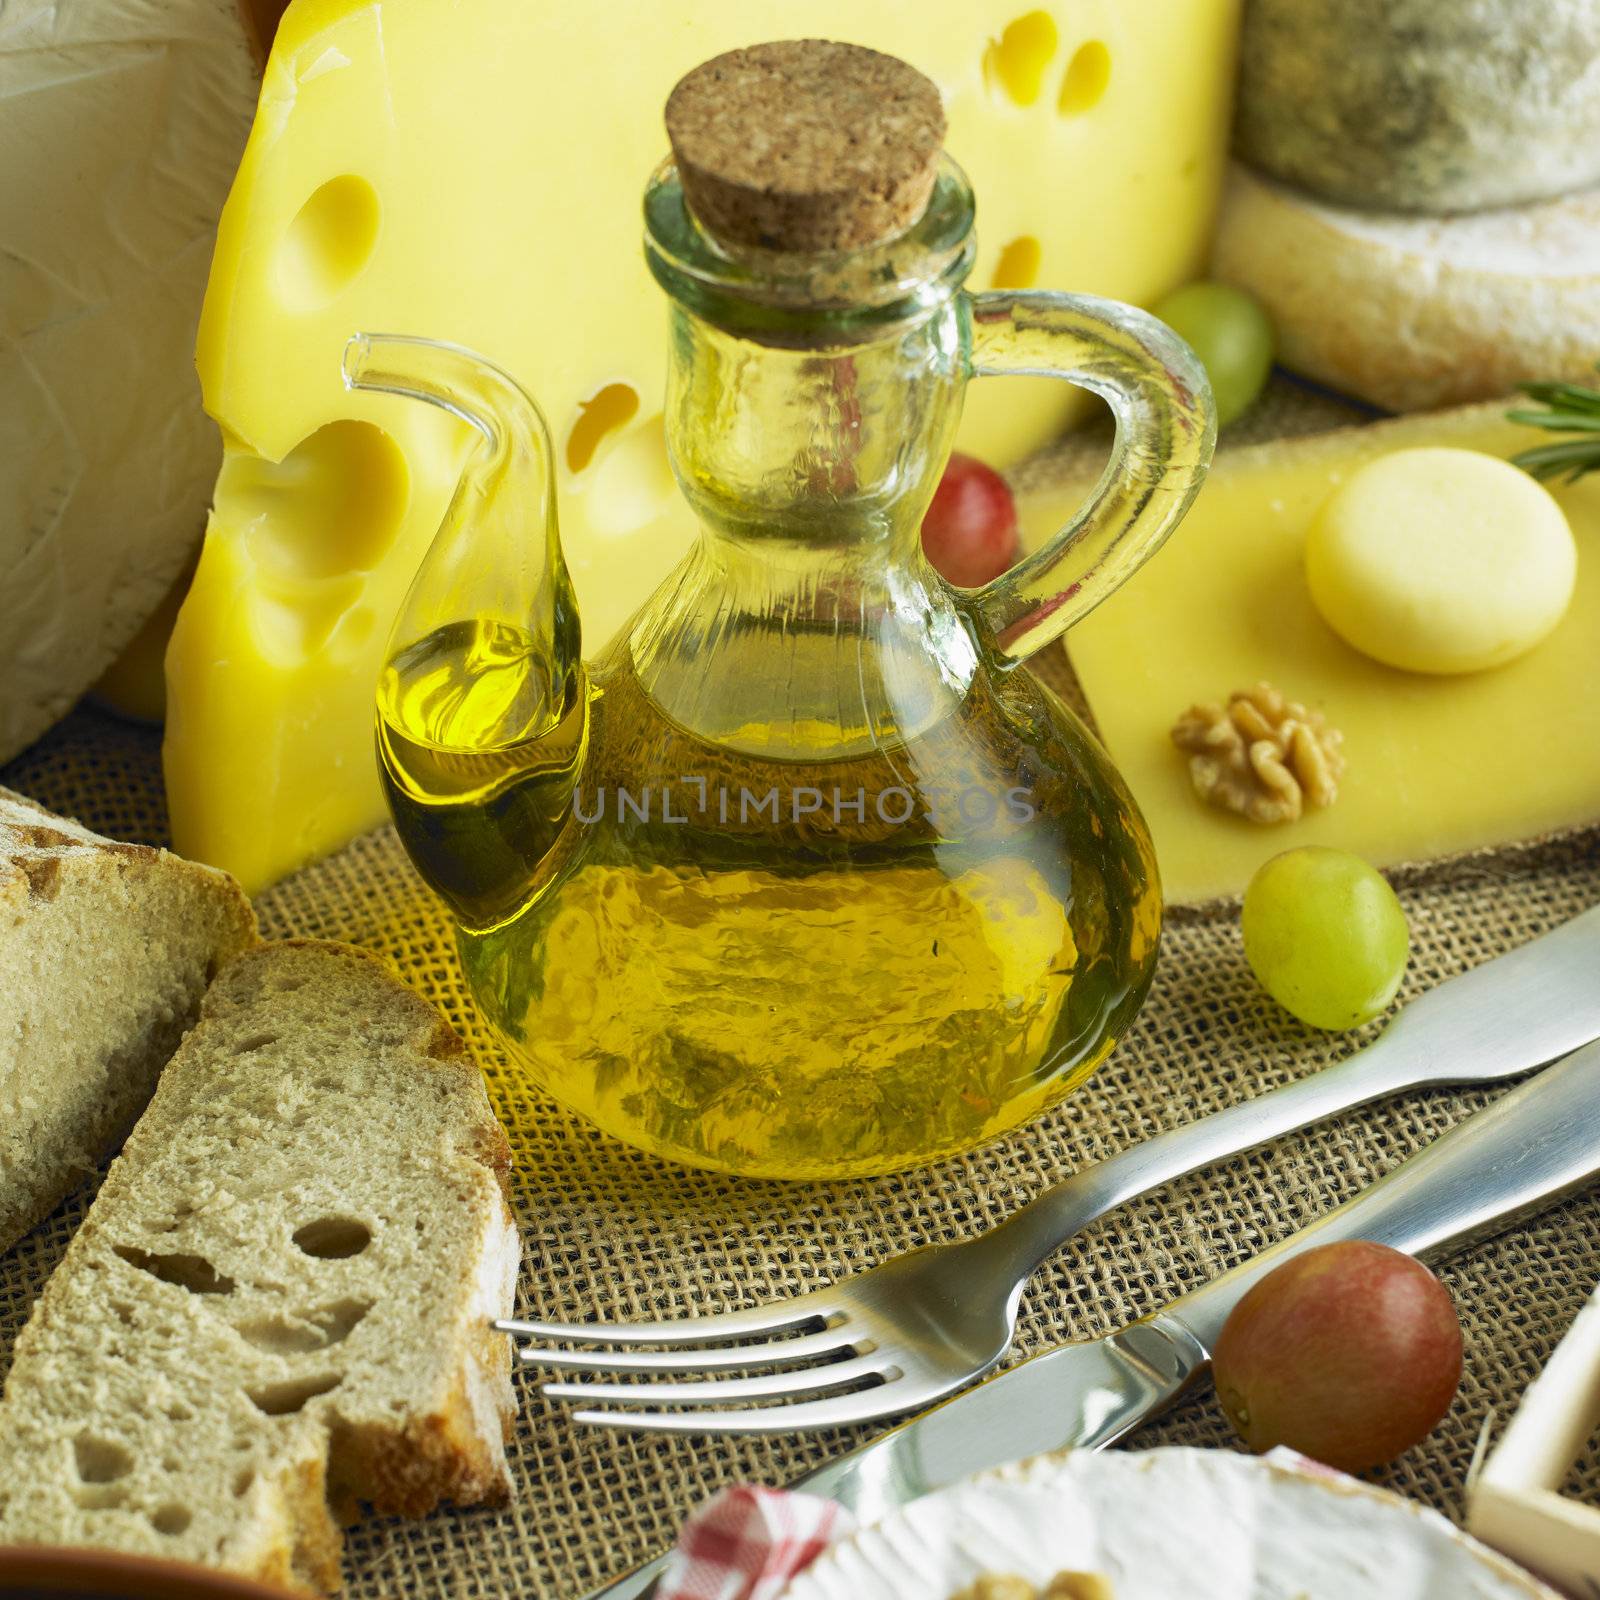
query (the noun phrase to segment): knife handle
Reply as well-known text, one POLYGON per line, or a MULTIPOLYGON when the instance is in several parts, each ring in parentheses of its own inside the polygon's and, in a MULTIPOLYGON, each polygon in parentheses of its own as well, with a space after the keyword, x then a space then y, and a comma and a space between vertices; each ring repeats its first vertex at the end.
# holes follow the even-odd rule
POLYGON ((1586 1183, 1600 1171, 1600 1044, 1583 1047, 1464 1121, 1354 1198, 1210 1283, 1172 1302, 1155 1320, 1175 1319, 1209 1351, 1233 1308, 1255 1282, 1287 1258, 1326 1243, 1356 1239, 1378 1242, 1425 1259, 1458 1251, 1586 1183))

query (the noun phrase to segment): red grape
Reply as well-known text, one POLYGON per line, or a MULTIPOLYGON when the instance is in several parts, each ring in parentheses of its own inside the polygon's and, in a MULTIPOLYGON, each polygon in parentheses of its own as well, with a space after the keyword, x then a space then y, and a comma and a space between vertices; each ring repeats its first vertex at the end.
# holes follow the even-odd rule
POLYGON ((1458 1388, 1462 1367, 1462 1335, 1451 1296, 1437 1278, 1416 1259, 1375 1242, 1345 1241, 1308 1250, 1272 1270, 1252 1287, 1231 1313, 1214 1351, 1213 1369, 1218 1397, 1244 1442, 1255 1452, 1283 1445, 1340 1470, 1354 1473, 1387 1463, 1419 1443, 1443 1418, 1458 1388))
POLYGON ((924 518, 921 532, 923 548, 930 563, 948 582, 962 588, 980 588, 1014 564, 1020 555, 1017 514, 1013 498, 1003 477, 975 457, 953 453, 924 518))

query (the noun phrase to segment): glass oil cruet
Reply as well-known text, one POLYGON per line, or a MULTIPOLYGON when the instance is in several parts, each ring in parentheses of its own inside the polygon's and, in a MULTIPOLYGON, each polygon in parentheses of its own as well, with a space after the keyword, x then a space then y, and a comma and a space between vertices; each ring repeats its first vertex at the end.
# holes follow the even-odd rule
POLYGON ((1084 615, 1160 545, 1200 486, 1215 438, 1209 388, 1188 348, 1149 316, 1109 301, 1051 292, 965 293, 974 248, 972 191, 943 152, 938 90, 905 63, 855 47, 804 40, 733 52, 690 73, 667 106, 674 157, 653 175, 645 200, 647 262, 668 299, 671 360, 666 410, 669 454, 699 541, 662 587, 588 667, 553 513, 550 439, 541 413, 512 379, 469 351, 423 339, 358 335, 345 356, 348 382, 443 406, 482 435, 397 623, 379 691, 378 748, 394 819, 409 855, 456 915, 462 964, 478 1005, 532 1081, 618 1138, 665 1157, 730 1173, 799 1179, 880 1173, 960 1151, 1023 1121, 1078 1086, 1128 1029, 1152 977, 1161 920, 1157 871, 1144 824, 1119 775, 1078 719, 1019 665, 1084 615), (969 377, 1057 375, 1102 394, 1119 420, 1112 460, 1090 502, 1047 546, 980 590, 954 590, 923 561, 918 528, 949 451, 969 377))

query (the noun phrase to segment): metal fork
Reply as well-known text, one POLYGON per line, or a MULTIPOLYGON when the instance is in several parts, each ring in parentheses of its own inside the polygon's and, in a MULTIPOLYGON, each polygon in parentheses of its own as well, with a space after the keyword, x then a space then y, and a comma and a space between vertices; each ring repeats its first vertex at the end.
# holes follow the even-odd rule
POLYGON ((841 1284, 761 1307, 701 1318, 621 1324, 502 1320, 496 1328, 535 1339, 615 1348, 521 1347, 523 1362, 599 1374, 644 1374, 646 1382, 545 1381, 541 1390, 556 1400, 587 1402, 573 1420, 594 1425, 683 1433, 784 1433, 860 1423, 920 1408, 978 1378, 998 1364, 1012 1343, 1021 1293, 1038 1266, 1082 1228, 1135 1195, 1328 1116, 1400 1091, 1438 1084, 1493 1081, 1528 1071, 1600 1036, 1600 906, 1550 933, 1432 989, 1402 1010, 1374 1043, 1338 1064, 1199 1121, 1163 1133, 1058 1183, 982 1236, 904 1253, 841 1284), (705 1375, 691 1381, 659 1381, 667 1374, 705 1375))

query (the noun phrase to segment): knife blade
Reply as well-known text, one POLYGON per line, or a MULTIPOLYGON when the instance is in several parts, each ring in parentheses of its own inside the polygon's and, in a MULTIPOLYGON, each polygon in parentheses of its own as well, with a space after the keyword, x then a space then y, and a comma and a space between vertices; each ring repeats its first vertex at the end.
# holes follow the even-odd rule
POLYGON ((1600 1036, 1600 905, 1596 905, 1549 931, 1438 984, 1406 1003, 1363 1054, 1405 1052, 1418 1061, 1418 1080, 1456 1081, 1507 1076, 1506 1061, 1550 1062, 1600 1036))
MULTIPOLYGON (((1208 1366, 1212 1347, 1230 1311, 1254 1283, 1284 1260, 1316 1246, 1344 1239, 1370 1239, 1430 1260, 1458 1251, 1584 1185, 1600 1171, 1600 1048, 1597 1041, 1552 1065, 1446 1133, 1358 1195, 1289 1237, 1125 1330, 1030 1357, 795 1481, 789 1487, 841 1501, 863 1522, 872 1522, 909 1501, 1004 1462, 1065 1447, 1102 1448, 1126 1436, 1170 1404, 1208 1366)), ((641 1600, 651 1593, 665 1563, 660 1557, 585 1600, 641 1600)))

